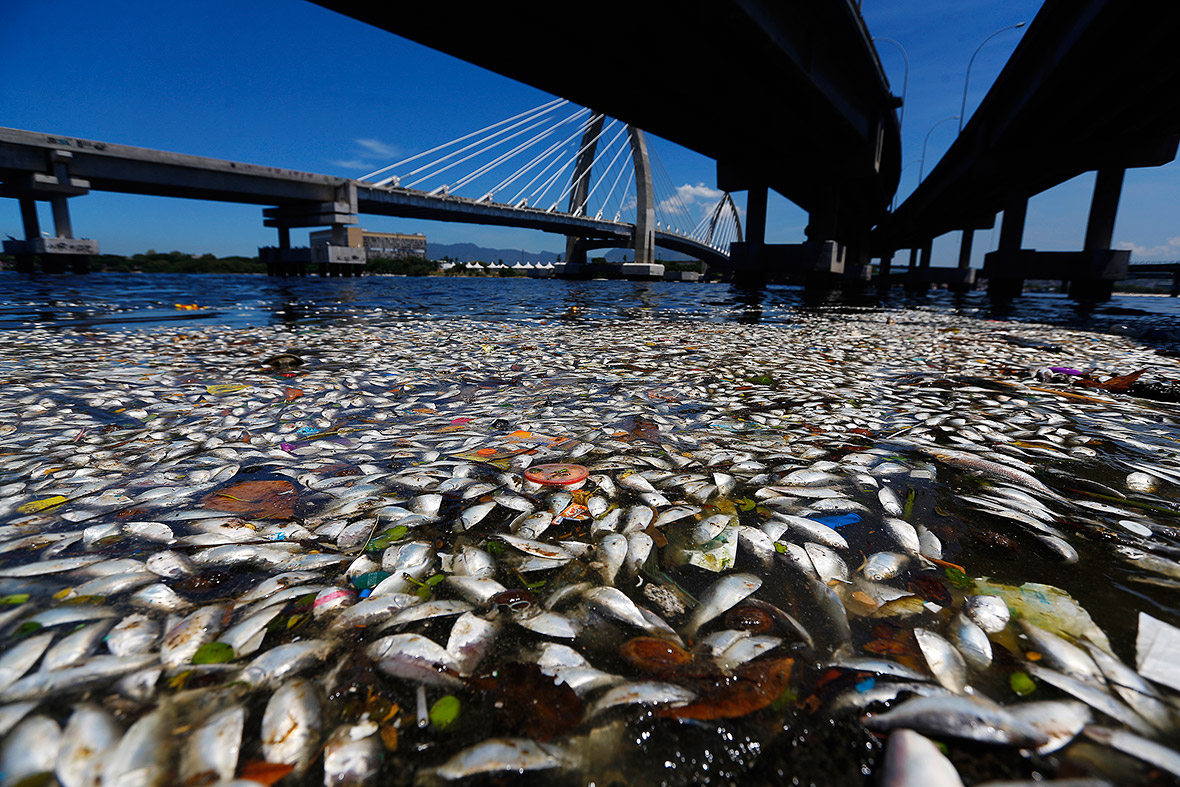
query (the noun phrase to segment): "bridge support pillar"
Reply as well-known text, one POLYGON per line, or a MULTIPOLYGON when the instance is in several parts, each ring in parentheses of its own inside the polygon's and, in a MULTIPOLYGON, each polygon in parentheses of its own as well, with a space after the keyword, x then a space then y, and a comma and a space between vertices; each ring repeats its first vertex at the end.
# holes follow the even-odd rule
POLYGON ((962 293, 969 292, 974 284, 974 275, 970 268, 970 261, 973 243, 974 228, 967 228, 962 231, 957 269, 962 279, 948 285, 951 292, 962 293))
MULTIPOLYGON (((40 238, 40 221, 37 213, 36 202, 32 197, 21 197, 19 201, 25 240, 27 245, 40 238)), ((29 250, 15 254, 17 270, 23 273, 33 273, 35 256, 31 251, 31 247, 26 246, 29 250)))
POLYGON ((925 240, 921 246, 916 249, 918 253, 918 262, 916 268, 914 264, 914 254, 915 250, 911 250, 910 267, 905 284, 906 291, 912 293, 924 293, 928 291, 930 283, 929 273, 932 251, 932 240, 925 240))
MULTIPOLYGON (((1097 170, 1084 243, 1084 251, 1093 253, 1110 248, 1125 173, 1125 169, 1117 168, 1097 170)), ((1078 275, 1070 279, 1068 290, 1070 297, 1085 300, 1107 300, 1112 296, 1114 280, 1095 271, 1088 272, 1078 271, 1078 275), (1094 273, 1098 273, 1100 278, 1094 277, 1094 273)))
POLYGON ((42 272, 59 273, 69 270, 75 273, 86 273, 89 269, 90 256, 98 253, 98 243, 92 240, 74 238, 68 203, 68 197, 86 195, 89 191, 90 182, 69 176, 68 166, 73 154, 69 151, 49 150, 46 159, 46 173, 29 173, 24 177, 6 181, 1 195, 19 199, 25 237, 24 241, 4 241, 4 251, 15 256, 18 271, 33 272, 35 259, 39 259, 42 272), (48 201, 51 206, 55 231, 55 237, 43 237, 37 211, 36 201, 48 201))
POLYGON ((891 288, 892 264, 894 253, 890 252, 881 255, 876 282, 879 293, 883 295, 888 293, 891 288))
POLYGON ((1009 194, 1005 202, 998 250, 985 259, 984 271, 988 281, 988 294, 995 299, 1005 300, 1020 296, 1023 288, 1024 276, 1017 262, 1021 248, 1027 211, 1028 197, 1021 193, 1014 192, 1009 194))
POLYGON ((768 194, 768 187, 763 185, 749 187, 747 194, 746 221, 744 242, 731 244, 731 257, 734 269, 733 284, 743 287, 759 287, 765 285, 770 277, 765 267, 765 234, 768 194))
POLYGON ((872 276, 871 261, 868 251, 868 238, 863 236, 858 238, 856 243, 846 246, 844 250, 844 262, 843 281, 845 286, 857 288, 867 285, 872 276))

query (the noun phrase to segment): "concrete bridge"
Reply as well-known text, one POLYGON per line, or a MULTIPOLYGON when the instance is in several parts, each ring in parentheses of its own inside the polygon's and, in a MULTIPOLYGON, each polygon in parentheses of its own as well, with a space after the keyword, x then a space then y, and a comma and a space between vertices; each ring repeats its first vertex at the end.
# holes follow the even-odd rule
POLYGON ((1180 24, 1180 4, 1129 0, 1046 0, 1004 69, 947 153, 907 200, 875 229, 872 242, 886 272, 897 249, 910 249, 910 287, 922 290, 937 280, 964 288, 972 285, 976 273, 969 266, 974 231, 993 228, 997 212, 1003 214, 998 250, 987 255, 982 273, 992 294, 1006 298, 1019 293, 1024 279, 1067 279, 1072 295, 1084 298, 1109 298, 1113 282, 1128 275, 1129 252, 1110 248, 1125 169, 1166 164, 1175 158, 1180 132, 1180 60, 1173 55, 1174 32, 1180 24), (1021 248, 1028 198, 1090 170, 1097 172, 1082 251, 1050 252, 1021 248), (930 268, 932 239, 955 230, 962 230, 958 269, 930 268))
POLYGON ((323 6, 546 91, 602 111, 718 161, 718 187, 726 192, 748 190, 745 242, 731 247, 733 265, 755 278, 783 267, 830 276, 848 267, 868 275, 868 232, 885 216, 900 175, 899 100, 893 95, 855 0, 686 0, 604 1, 591 7, 567 3, 466 4, 460 13, 445 3, 372 3, 359 0, 315 0, 323 6), (771 187, 810 213, 806 243, 771 247, 764 243, 767 189, 771 187), (668 79, 662 51, 707 53, 714 67, 696 71, 689 80, 668 79), (520 55, 542 42, 551 43, 556 54, 552 67, 520 55), (587 52, 612 71, 582 64, 587 52))
MULTIPOLYGON (((342 240, 344 228, 357 223, 359 214, 378 215, 520 227, 564 234, 579 240, 583 249, 608 246, 637 247, 636 225, 558 211, 502 204, 387 185, 383 186, 338 177, 30 131, 0 128, 0 195, 19 199, 26 239, 4 241, 4 248, 26 266, 35 254, 41 258, 45 270, 83 270, 89 256, 98 253, 98 242, 75 237, 67 200, 93 190, 263 205, 265 225, 277 228, 280 242, 272 259, 280 269, 306 263, 352 266, 365 260, 342 240), (330 226, 338 235, 327 247, 300 251, 290 248, 291 228, 330 226), (43 238, 35 206, 38 199, 52 204, 55 237, 43 238)), ((648 222, 649 243, 685 253, 714 265, 727 265, 728 256, 713 246, 670 230, 658 229, 648 222)))

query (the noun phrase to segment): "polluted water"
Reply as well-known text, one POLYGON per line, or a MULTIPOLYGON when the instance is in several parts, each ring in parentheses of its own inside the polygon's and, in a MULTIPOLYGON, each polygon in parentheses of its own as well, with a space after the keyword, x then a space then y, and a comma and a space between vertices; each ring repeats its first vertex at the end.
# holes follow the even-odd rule
POLYGON ((1178 362, 1125 338, 1041 325, 1004 325, 932 311, 805 311, 785 325, 746 325, 647 320, 553 324, 462 319, 302 328, 186 326, 123 332, 33 330, 0 334, 0 779, 2 785, 415 785, 470 784, 1165 785, 1180 782, 1180 432, 1177 405, 1134 393, 1175 388, 1178 362))

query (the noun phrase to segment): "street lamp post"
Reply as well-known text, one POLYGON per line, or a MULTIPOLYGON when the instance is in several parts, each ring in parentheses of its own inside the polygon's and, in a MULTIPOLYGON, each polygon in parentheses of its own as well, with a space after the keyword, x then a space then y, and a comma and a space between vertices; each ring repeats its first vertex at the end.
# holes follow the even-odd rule
POLYGON ((971 67, 976 56, 986 43, 999 34, 1008 30, 1024 27, 1026 23, 1022 22, 1002 28, 996 31, 983 40, 972 55, 967 70, 964 88, 960 116, 959 131, 961 134, 964 119, 966 115, 965 108, 971 67))
POLYGON ((904 166, 899 173, 898 188, 895 192, 893 201, 890 208, 891 211, 895 210, 898 196, 900 189, 901 176, 904 175, 904 172, 915 164, 921 163, 922 159, 918 159, 910 162, 904 166))
POLYGON ((908 83, 908 73, 909 67, 908 54, 902 45, 894 39, 885 37, 875 37, 871 40, 875 42, 880 41, 891 44, 897 48, 902 55, 904 64, 903 81, 903 88, 901 98, 901 105, 899 115, 899 130, 903 122, 908 83))
POLYGON ((961 115, 954 115, 943 119, 934 124, 928 132, 924 141, 920 166, 919 171, 919 186, 922 181, 924 169, 924 161, 926 157, 927 146, 929 138, 934 130, 941 125, 952 120, 960 119, 961 115))

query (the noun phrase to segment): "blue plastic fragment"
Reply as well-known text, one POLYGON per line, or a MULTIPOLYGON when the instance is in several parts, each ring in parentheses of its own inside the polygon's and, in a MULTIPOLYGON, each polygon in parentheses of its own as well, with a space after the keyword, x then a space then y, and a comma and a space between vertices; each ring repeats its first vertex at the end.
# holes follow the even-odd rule
POLYGON ((371 595, 373 589, 369 588, 365 588, 359 592, 358 596, 362 599, 367 598, 371 595))
POLYGON ((861 521, 862 517, 858 514, 854 512, 845 513, 820 517, 814 516, 808 517, 815 521, 832 528, 837 528, 861 521))
POLYGON ((856 684, 856 689, 862 693, 866 692, 874 687, 877 679, 869 677, 856 684))

